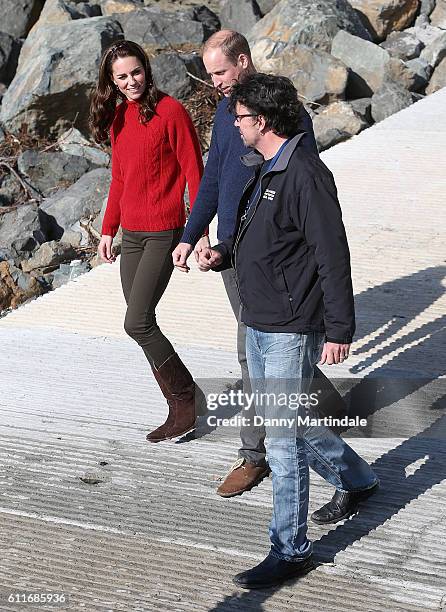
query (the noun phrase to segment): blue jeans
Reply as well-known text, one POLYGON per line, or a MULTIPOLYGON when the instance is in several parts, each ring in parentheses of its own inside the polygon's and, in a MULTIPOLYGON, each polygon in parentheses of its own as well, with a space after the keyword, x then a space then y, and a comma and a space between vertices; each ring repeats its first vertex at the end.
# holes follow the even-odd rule
POLYGON ((297 417, 317 417, 316 407, 310 406, 304 394, 308 395, 315 365, 319 360, 324 341, 324 334, 270 333, 264 332, 248 327, 246 345, 248 366, 252 389, 256 397, 256 414, 265 420, 267 458, 272 472, 273 488, 273 513, 270 527, 271 551, 274 556, 287 561, 300 561, 310 555, 312 548, 307 536, 307 523, 309 488, 309 465, 320 475, 340 490, 356 491, 370 488, 377 482, 377 478, 367 463, 339 436, 324 426, 310 427, 299 421, 297 417), (300 397, 302 402, 295 402, 300 397))

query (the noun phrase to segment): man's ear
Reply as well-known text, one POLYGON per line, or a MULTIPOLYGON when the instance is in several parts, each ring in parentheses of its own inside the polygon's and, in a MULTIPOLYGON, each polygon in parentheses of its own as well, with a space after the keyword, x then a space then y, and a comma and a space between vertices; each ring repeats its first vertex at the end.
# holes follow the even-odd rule
POLYGON ((244 69, 248 68, 249 64, 249 59, 247 55, 242 53, 238 55, 238 62, 243 69, 244 69))
POLYGON ((262 134, 265 133, 266 129, 266 122, 265 118, 261 115, 258 115, 257 120, 257 125, 259 126, 259 130, 262 134))

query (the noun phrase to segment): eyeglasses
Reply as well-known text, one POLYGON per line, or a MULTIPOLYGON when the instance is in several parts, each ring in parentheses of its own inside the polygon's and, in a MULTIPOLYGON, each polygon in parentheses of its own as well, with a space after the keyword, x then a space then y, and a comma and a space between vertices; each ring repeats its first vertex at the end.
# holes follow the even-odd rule
POLYGON ((246 117, 257 117, 260 115, 256 114, 235 114, 234 117, 236 122, 240 122, 241 120, 242 119, 246 117))

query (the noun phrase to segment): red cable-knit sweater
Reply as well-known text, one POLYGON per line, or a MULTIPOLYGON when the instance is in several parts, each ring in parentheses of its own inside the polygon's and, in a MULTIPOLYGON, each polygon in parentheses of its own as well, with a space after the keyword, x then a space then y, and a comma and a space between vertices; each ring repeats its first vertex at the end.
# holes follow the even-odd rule
POLYGON ((139 103, 126 100, 117 107, 111 130, 112 158, 112 179, 105 213, 102 226, 102 234, 113 236, 117 233, 119 226, 131 231, 160 231, 182 227, 185 223, 184 191, 187 180, 189 191, 191 209, 197 193, 203 170, 202 158, 198 138, 189 114, 179 102, 165 94, 156 105, 156 113, 146 125, 139 122, 139 103))

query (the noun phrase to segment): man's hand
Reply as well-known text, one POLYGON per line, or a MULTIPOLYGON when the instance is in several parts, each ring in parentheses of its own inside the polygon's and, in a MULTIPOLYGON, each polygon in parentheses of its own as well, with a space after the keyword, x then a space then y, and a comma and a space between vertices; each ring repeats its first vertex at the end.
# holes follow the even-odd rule
POLYGON ((210 248, 206 248, 199 252, 198 266, 201 271, 206 272, 212 268, 216 267, 222 263, 223 257, 220 252, 210 248))
POLYGON ((104 262, 109 263, 113 263, 116 259, 113 253, 113 249, 112 245, 113 241, 113 237, 108 235, 102 235, 100 242, 98 246, 98 253, 100 257, 104 262))
POLYGON ((207 236, 202 236, 195 246, 194 253, 195 259, 198 264, 199 260, 199 254, 205 249, 210 248, 210 244, 209 237, 207 236))
POLYGON ((351 344, 342 344, 327 342, 324 345, 320 362, 318 363, 330 365, 342 363, 344 360, 348 358, 351 344))
POLYGON ((186 263, 188 258, 192 251, 192 245, 188 243, 179 243, 175 249, 172 254, 173 261, 173 265, 179 270, 183 272, 189 272, 190 268, 186 263))

